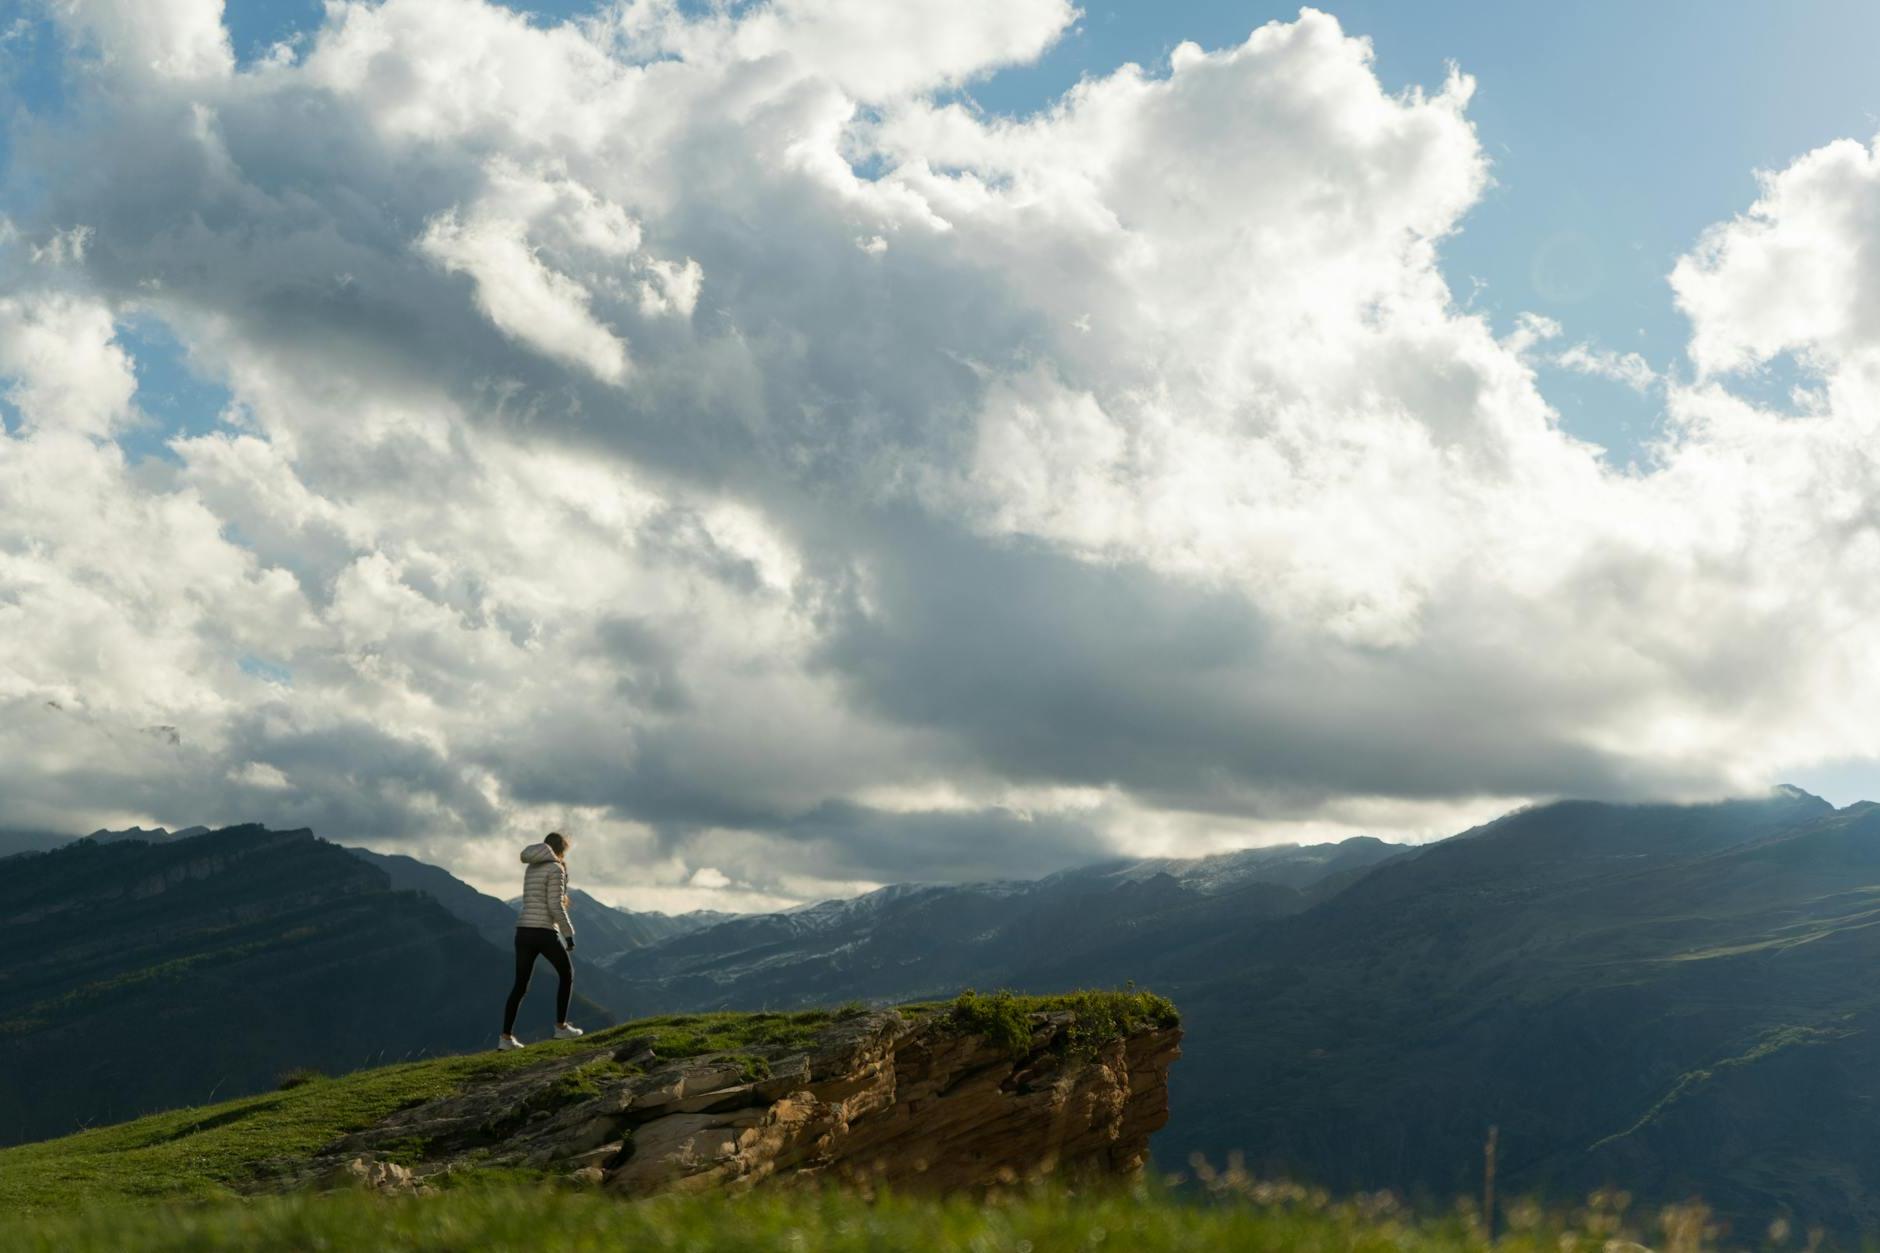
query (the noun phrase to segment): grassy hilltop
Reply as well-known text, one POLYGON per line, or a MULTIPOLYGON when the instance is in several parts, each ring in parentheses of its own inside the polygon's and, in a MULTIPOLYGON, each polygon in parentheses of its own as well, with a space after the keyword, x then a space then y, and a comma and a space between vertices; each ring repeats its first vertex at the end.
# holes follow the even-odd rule
POLYGON ((661 1056, 680 1057, 760 1046, 802 1044, 833 1017, 831 1010, 793 1013, 678 1015, 636 1021, 570 1041, 546 1041, 507 1054, 493 1051, 387 1066, 332 1078, 292 1076, 283 1090, 203 1107, 181 1109, 47 1141, 0 1150, 0 1213, 64 1213, 89 1202, 211 1200, 233 1197, 257 1180, 257 1168, 267 1160, 304 1156, 395 1111, 456 1092, 468 1082, 560 1057, 600 1051, 632 1035, 651 1035, 661 1056))
MULTIPOLYGON (((646 1037, 660 1059, 803 1047, 848 1010, 675 1015, 632 1021, 570 1041, 546 1041, 509 1053, 490 1051, 388 1066, 335 1077, 288 1075, 282 1090, 208 1106, 181 1109, 43 1142, 0 1149, 0 1214, 68 1213, 86 1204, 151 1201, 208 1201, 236 1197, 266 1185, 272 1163, 304 1157, 399 1110, 458 1093, 475 1082, 561 1058, 601 1054, 629 1039, 646 1037)), ((952 1004, 905 1006, 904 1014, 945 1014, 960 1030, 998 1040, 1024 1036, 1030 1013, 1071 1009, 1087 1030, 1123 1032, 1143 1023, 1173 1022, 1173 1006, 1150 992, 1078 992, 1056 997, 962 996, 952 1004)), ((516 1170, 505 1170, 454 1176, 453 1182, 518 1182, 516 1170)))
MULTIPOLYGON (((1415 1214, 1384 1193, 1335 1202, 1321 1191, 1252 1181, 1236 1168, 1217 1174, 1198 1162, 1188 1188, 1162 1177, 1014 1186, 989 1196, 914 1197, 856 1188, 782 1188, 739 1194, 711 1191, 636 1201, 515 1168, 455 1172, 429 1195, 384 1196, 355 1191, 270 1194, 270 1163, 305 1156, 388 1115, 526 1067, 597 1058, 629 1039, 650 1039, 657 1055, 674 1059, 798 1048, 859 1010, 816 1010, 790 1013, 680 1015, 641 1020, 570 1041, 391 1066, 333 1078, 293 1076, 282 1090, 0 1151, 0 1249, 67 1253, 116 1250, 370 1249, 395 1251, 634 1249, 691 1253, 903 1249, 988 1252, 1258 1250, 1608 1250, 1612 1241, 1642 1240, 1668 1250, 1707 1247, 1721 1234, 1696 1207, 1631 1213, 1622 1194, 1598 1193, 1583 1207, 1549 1213, 1522 1201, 1497 1205, 1494 1242, 1472 1201, 1441 1214, 1415 1214)), ((942 1020, 948 1029, 1021 1048, 1030 1014, 1070 1009, 1081 1029, 1066 1042, 1072 1053, 1140 1029, 1174 1025, 1174 1009, 1159 996, 1133 992, 1082 992, 1059 997, 963 996, 949 1004, 911 1006, 903 1012, 942 1020)))

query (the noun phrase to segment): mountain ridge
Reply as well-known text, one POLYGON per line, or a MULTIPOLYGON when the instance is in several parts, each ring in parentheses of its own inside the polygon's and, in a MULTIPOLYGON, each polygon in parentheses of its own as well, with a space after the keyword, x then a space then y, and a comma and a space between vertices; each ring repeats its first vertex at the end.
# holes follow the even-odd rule
MULTIPOLYGON (((1617 1178, 1657 1201, 1702 1193, 1747 1231, 1776 1218, 1817 1221, 1840 1233, 1880 1224, 1880 1196, 1860 1182, 1860 1170, 1880 1166, 1880 1137, 1863 1112, 1880 1106, 1880 990, 1868 991, 1880 953, 1880 804, 1832 805, 1795 787, 1762 795, 1694 805, 1568 801, 1525 807, 1449 839, 1412 847, 1336 846, 1081 866, 1038 879, 971 885, 910 884, 781 913, 741 916, 621 952, 607 966, 635 1013, 903 1000, 973 986, 1042 994, 1127 981, 1165 989, 1183 1005, 1189 1041, 1159 1149, 1173 1162, 1240 1151, 1256 1174, 1299 1176, 1340 1191, 1398 1190, 1428 1200, 1472 1189, 1487 1127, 1499 1127, 1503 1180, 1512 1193, 1570 1197, 1617 1178), (1823 1159, 1853 1163, 1853 1173, 1818 1170, 1823 1159)), ((115 846, 163 854, 163 843, 115 846)))
MULTIPOLYGON (((1390 1188, 1437 1200, 1474 1188, 1487 1127, 1500 1126, 1505 1185, 1550 1196, 1580 1195, 1608 1179, 1640 1180, 1658 1200, 1700 1193, 1745 1224, 1804 1217, 1843 1231, 1880 1221, 1880 1194, 1811 1174, 1807 1156, 1750 1152, 1742 1144, 1805 1143, 1803 1125, 1825 1127, 1850 1160, 1880 1165, 1880 1143, 1851 1112, 1879 1103, 1880 1001, 1865 973, 1879 958, 1880 806, 1860 802, 1839 809, 1796 788, 1768 795, 1692 805, 1568 801, 1524 808, 1458 837, 1405 850, 1312 898, 1290 886, 1257 883, 1211 895, 1154 872, 1116 885, 1070 873, 1058 913, 1037 917, 978 969, 945 974, 1037 994, 1098 981, 1163 987, 1185 1007, 1187 1060, 1171 1089, 1173 1120, 1159 1143, 1172 1162, 1242 1152, 1257 1175, 1303 1177, 1344 1192, 1390 1188), (1727 1100, 1744 1125, 1726 1136, 1712 1118, 1727 1100), (1780 1098, 1757 1099, 1750 1075, 1765 1074, 1780 1098)), ((624 956, 613 969, 637 981, 636 1004, 649 1008, 792 1006, 830 991, 829 969, 867 995, 916 994, 931 981, 924 949, 951 947, 947 927, 922 916, 942 900, 990 911, 1011 893, 887 897, 878 933, 818 932, 792 937, 760 917, 624 956)), ((970 935, 976 918, 942 920, 970 935)))
MULTIPOLYGON (((348 1069, 378 1057, 416 1056, 486 1046, 494 1039, 511 960, 425 894, 394 890, 384 873, 304 830, 280 832, 249 824, 179 840, 75 841, 55 850, 9 860, 0 882, 0 1067, 33 1083, 0 1085, 0 1139, 15 1142, 224 1094, 265 1089, 291 1068, 348 1069)), ((612 1018, 590 1003, 582 1011, 597 1025, 612 1018)), ((538 994, 527 1010, 531 1024, 546 1004, 538 994)))

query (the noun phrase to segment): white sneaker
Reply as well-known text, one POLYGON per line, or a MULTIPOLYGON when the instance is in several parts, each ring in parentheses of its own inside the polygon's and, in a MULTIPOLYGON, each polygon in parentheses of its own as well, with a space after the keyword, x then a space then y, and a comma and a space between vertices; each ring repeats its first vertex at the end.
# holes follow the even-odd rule
POLYGON ((557 1027, 554 1034, 555 1039, 563 1040, 577 1038, 584 1034, 582 1029, 566 1024, 557 1027))
POLYGON ((497 1046, 498 1051, 512 1051, 526 1047, 522 1042, 512 1036, 502 1036, 497 1046))

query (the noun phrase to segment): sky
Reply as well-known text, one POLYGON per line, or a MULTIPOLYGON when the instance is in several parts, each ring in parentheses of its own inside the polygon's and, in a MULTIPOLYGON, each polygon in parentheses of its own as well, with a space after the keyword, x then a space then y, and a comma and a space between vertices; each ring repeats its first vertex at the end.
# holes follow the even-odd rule
POLYGON ((1059 0, 501 5, 481 0, 0 0, 0 751, 10 766, 0 825, 64 830, 258 820, 425 857, 506 896, 517 841, 553 826, 575 834, 589 891, 639 908, 764 908, 901 881, 1033 875, 1115 854, 1171 855, 1364 833, 1425 840, 1549 797, 1704 799, 1795 782, 1840 803, 1880 794, 1876 409, 1880 364, 1880 91, 1867 71, 1880 13, 1867 5, 1072 4, 1059 0))

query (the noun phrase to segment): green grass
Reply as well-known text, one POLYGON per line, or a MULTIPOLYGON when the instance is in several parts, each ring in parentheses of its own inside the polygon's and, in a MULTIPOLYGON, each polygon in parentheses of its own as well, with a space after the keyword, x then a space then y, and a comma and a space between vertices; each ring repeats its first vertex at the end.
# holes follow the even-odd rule
POLYGON ((1022 1054, 1032 1041, 1031 1014, 1038 1012, 1071 1011, 1075 1018, 1056 1043, 1071 1057, 1089 1057, 1106 1044, 1144 1029, 1178 1026, 1180 1015, 1170 1000, 1150 992, 1136 990, 1133 985, 1120 991, 1088 990, 1054 996, 1022 996, 1003 990, 986 996, 968 988, 944 1010, 950 1023, 960 1031, 981 1035, 1009 1054, 1022 1054))
POLYGON ((652 1034, 655 1054, 663 1058, 691 1056, 706 1052, 741 1051, 757 1048, 804 1048, 835 1017, 830 1011, 818 1010, 793 1013, 768 1013, 677 1015, 649 1019, 612 1030, 625 1035, 652 1034))
POLYGON ((1635 1134, 1658 1118, 1667 1110, 1726 1071, 1751 1065, 1786 1049, 1808 1046, 1844 1038, 1856 1033, 1850 1029, 1826 1029, 1802 1026, 1785 1026, 1768 1031, 1757 1044, 1741 1055, 1720 1060, 1707 1067, 1687 1072, 1631 1126, 1594 1142, 1590 1147, 1594 1149, 1635 1134))
MULTIPOLYGON (((66 1213, 86 1201, 182 1201, 224 1199, 265 1177, 269 1159, 304 1159, 341 1136, 372 1125, 399 1109, 455 1094, 471 1083, 554 1058, 595 1054, 595 1061, 566 1075, 540 1099, 562 1105, 597 1094, 604 1070, 619 1066, 604 1054, 630 1038, 649 1037, 656 1056, 669 1059, 709 1053, 730 1053, 748 1080, 767 1076, 769 1065, 756 1051, 801 1049, 833 1022, 858 1011, 846 1008, 789 1013, 670 1015, 630 1022, 571 1041, 538 1043, 512 1053, 488 1052, 408 1063, 329 1078, 301 1075, 285 1089, 203 1107, 174 1111, 48 1141, 0 1150, 0 1213, 66 1213)), ((1111 1032, 1174 1013, 1166 1000, 1135 992, 1080 993, 1059 997, 963 997, 946 1010, 961 1029, 974 1029, 983 1020, 975 1006, 985 1002, 988 1022, 1031 1012, 1070 1009, 1089 1016, 1092 1031, 1111 1032)))
MULTIPOLYGON (((560 1187, 486 1188, 422 1198, 384 1198, 361 1194, 298 1195, 186 1208, 103 1206, 61 1216, 0 1217, 0 1246, 21 1253, 152 1253, 258 1249, 335 1250, 369 1249, 395 1253, 521 1252, 582 1253, 629 1249, 644 1253, 858 1253, 903 1249, 953 1253, 1201 1253, 1208 1251, 1435 1251, 1489 1249, 1481 1224, 1467 1208, 1432 1218, 1412 1217, 1385 1196, 1335 1203, 1303 1189, 1247 1185, 1212 1197, 1178 1198, 1156 1187, 1073 1192, 1058 1188, 1031 1190, 988 1201, 965 1196, 940 1199, 779 1190, 736 1196, 663 1197, 635 1203, 560 1187)), ((1715 1238, 1700 1209, 1680 1208, 1633 1217, 1608 1195, 1596 1195, 1585 1208, 1551 1215, 1517 1204, 1509 1207, 1496 1249, 1502 1253, 1595 1253, 1617 1236, 1671 1251, 1709 1247, 1715 1238)))
MULTIPOLYGON (((408 1063, 303 1082, 284 1090, 155 1115, 58 1139, 0 1150, 0 1212, 67 1211, 84 1200, 196 1200, 223 1197, 257 1179, 257 1165, 273 1158, 306 1157, 346 1133, 367 1127, 399 1109, 454 1094, 473 1081, 554 1058, 608 1050, 635 1036, 650 1036, 657 1055, 669 1058, 806 1043, 831 1020, 826 1010, 790 1014, 717 1014, 658 1017, 624 1024, 571 1041, 548 1041, 511 1053, 488 1052, 408 1063)), ((584 1068, 563 1081, 580 1087, 584 1068)))
POLYGON ((281 942, 301 938, 312 930, 301 928, 269 940, 229 946, 192 954, 123 973, 74 988, 55 997, 21 1008, 14 1018, 0 1022, 0 1035, 23 1034, 43 1027, 50 1018, 66 1018, 83 1005, 142 984, 176 981, 194 969, 207 965, 227 965, 260 952, 281 942))

